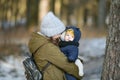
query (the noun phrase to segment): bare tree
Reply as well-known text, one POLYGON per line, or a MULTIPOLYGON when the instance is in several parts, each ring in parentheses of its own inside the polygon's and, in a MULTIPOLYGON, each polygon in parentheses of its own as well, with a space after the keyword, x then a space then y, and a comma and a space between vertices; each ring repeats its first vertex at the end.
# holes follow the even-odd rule
POLYGON ((27 0, 27 4, 26 2, 27 8, 26 12, 27 18, 27 26, 29 27, 31 25, 36 25, 34 26, 38 25, 38 14, 39 10, 38 12, 39 8, 38 10, 39 6, 39 0, 27 0))
POLYGON ((51 3, 50 10, 53 12, 55 12, 55 0, 51 0, 51 1, 50 5, 51 3))
POLYGON ((103 67, 102 75, 101 80, 120 80, 120 0, 110 0, 112 1, 111 3, 110 12, 110 16, 109 21, 110 19, 109 23, 108 28, 109 31, 106 44, 106 49, 104 62, 103 67))
POLYGON ((99 0, 99 8, 98 12, 99 10, 98 19, 98 27, 104 27, 105 26, 105 22, 106 12, 106 0, 99 0))

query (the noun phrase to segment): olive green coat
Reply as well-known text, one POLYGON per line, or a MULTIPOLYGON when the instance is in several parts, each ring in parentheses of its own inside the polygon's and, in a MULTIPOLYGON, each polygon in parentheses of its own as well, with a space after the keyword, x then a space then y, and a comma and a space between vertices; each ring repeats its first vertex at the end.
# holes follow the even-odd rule
POLYGON ((67 60, 67 59, 64 54, 60 51, 60 49, 48 40, 47 37, 45 37, 37 33, 33 33, 28 45, 29 45, 29 49, 31 53, 35 53, 34 52, 37 50, 38 51, 34 54, 33 54, 34 56, 35 61, 38 66, 39 69, 41 70, 48 62, 49 61, 51 63, 49 67, 47 67, 47 68, 44 72, 44 74, 43 79, 46 80, 66 80, 65 77, 64 72, 66 72, 73 75, 74 76, 79 80, 80 80, 80 76, 78 74, 78 70, 77 66, 73 63, 69 63, 67 60))

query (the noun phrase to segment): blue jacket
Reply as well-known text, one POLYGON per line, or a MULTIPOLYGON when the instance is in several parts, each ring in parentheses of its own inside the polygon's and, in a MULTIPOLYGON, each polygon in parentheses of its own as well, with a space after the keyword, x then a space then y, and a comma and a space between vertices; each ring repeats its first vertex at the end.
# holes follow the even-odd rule
MULTIPOLYGON (((74 34, 75 36, 73 41, 68 42, 64 41, 60 41, 59 46, 62 52, 67 56, 68 60, 68 61, 72 62, 76 62, 75 61, 78 57, 78 51, 79 41, 81 37, 81 33, 79 29, 80 28, 73 27, 75 26, 71 26, 66 28, 67 29, 73 29, 74 30, 74 34)), ((66 79, 69 80, 75 80, 77 79, 73 76, 67 73, 64 75, 66 75, 66 79)))
POLYGON ((80 29, 74 26, 70 26, 65 29, 73 29, 74 31, 74 36, 75 34, 74 40, 69 42, 61 41, 59 44, 61 51, 67 56, 68 60, 68 61, 73 62, 78 58, 78 51, 79 41, 81 37, 81 33, 80 29))

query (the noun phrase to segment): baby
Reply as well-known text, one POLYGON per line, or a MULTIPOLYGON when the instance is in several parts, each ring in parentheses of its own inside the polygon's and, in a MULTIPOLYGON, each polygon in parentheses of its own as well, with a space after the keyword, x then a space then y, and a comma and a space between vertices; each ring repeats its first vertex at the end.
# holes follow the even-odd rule
MULTIPOLYGON (((61 34, 61 41, 59 42, 59 46, 61 50, 67 57, 69 62, 75 62, 75 63, 78 67, 79 71, 79 75, 82 76, 84 75, 83 70, 83 66, 82 62, 78 59, 78 53, 79 49, 78 51, 79 41, 81 36, 81 32, 80 32, 79 28, 73 27, 75 26, 69 26, 71 27, 67 27, 65 31, 61 34)), ((76 80, 76 78, 71 75, 66 73, 65 75, 66 75, 67 80, 76 80)))

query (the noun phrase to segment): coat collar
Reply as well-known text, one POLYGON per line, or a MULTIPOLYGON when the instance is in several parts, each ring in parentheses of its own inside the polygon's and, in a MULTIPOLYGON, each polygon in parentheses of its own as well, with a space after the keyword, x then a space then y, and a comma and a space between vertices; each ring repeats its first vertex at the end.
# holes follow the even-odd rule
POLYGON ((49 42, 48 38, 36 32, 33 32, 30 40, 28 44, 30 52, 32 53, 42 45, 49 42))

